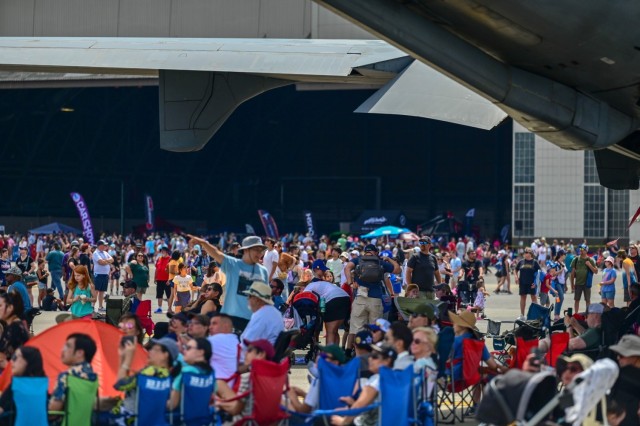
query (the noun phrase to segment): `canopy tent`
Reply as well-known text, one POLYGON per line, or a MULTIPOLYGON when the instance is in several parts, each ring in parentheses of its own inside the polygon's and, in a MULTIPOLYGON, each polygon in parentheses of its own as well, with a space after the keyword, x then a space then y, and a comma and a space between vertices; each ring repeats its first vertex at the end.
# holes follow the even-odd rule
POLYGON ((360 237, 365 238, 377 238, 385 236, 395 236, 406 233, 412 232, 406 228, 401 228, 393 226, 383 226, 372 231, 360 237))
POLYGON ((40 227, 29 230, 30 233, 35 234, 43 234, 66 233, 73 233, 78 235, 82 235, 82 231, 73 227, 57 222, 53 222, 46 225, 40 226, 40 227))
MULTIPOLYGON (((98 377, 99 383, 99 397, 117 396, 121 394, 113 388, 120 364, 118 349, 123 333, 117 328, 100 321, 79 319, 64 322, 48 329, 29 340, 25 345, 38 348, 42 354, 45 372, 49 380, 49 392, 53 391, 59 374, 69 368, 60 361, 60 352, 69 335, 76 333, 81 333, 89 335, 96 342, 97 350, 91 364, 98 377)), ((145 366, 147 359, 146 351, 138 343, 131 367, 131 371, 137 371, 145 366)))

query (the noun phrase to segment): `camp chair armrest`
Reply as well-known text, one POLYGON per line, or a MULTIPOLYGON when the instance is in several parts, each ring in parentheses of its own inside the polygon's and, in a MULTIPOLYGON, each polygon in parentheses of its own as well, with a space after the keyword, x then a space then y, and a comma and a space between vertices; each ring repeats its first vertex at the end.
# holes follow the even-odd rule
POLYGON ((245 398, 250 395, 251 392, 250 391, 246 391, 246 392, 239 394, 234 397, 227 399, 219 399, 216 401, 221 402, 225 402, 223 403, 230 402, 237 401, 237 400, 245 398))
POLYGON ((64 416, 66 414, 65 411, 47 411, 48 415, 60 416, 64 416))
POLYGON ((312 413, 312 417, 325 417, 334 415, 349 416, 357 416, 363 413, 371 410, 376 409, 380 406, 380 402, 377 402, 370 405, 363 407, 353 409, 335 410, 316 410, 312 413))

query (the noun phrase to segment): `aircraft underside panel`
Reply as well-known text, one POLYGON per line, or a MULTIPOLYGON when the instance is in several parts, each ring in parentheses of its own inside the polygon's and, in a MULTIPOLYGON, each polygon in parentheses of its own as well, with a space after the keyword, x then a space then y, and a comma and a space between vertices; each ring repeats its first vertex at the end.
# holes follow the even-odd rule
POLYGON ((179 152, 197 151, 203 148, 213 135, 240 104, 249 99, 268 90, 290 84, 291 82, 267 77, 244 74, 188 71, 174 71, 160 70, 159 81, 160 145, 162 149, 179 152))

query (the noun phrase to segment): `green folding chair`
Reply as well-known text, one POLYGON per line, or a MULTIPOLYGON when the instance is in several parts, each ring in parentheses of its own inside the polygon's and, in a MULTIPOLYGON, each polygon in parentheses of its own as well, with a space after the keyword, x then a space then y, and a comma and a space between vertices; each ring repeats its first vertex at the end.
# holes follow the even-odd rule
POLYGON ((97 396, 98 388, 99 384, 97 380, 93 381, 86 380, 72 375, 67 375, 67 386, 64 411, 50 411, 49 415, 59 415, 64 416, 61 423, 62 426, 91 426, 93 417, 94 406, 97 396))

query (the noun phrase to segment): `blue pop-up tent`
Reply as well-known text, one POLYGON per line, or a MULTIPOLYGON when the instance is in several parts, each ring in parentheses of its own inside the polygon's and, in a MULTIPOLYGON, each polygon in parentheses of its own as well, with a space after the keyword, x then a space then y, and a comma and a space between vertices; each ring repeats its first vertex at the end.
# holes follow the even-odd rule
POLYGON ((42 234, 65 233, 72 233, 80 235, 82 234, 82 231, 70 226, 58 222, 54 222, 49 224, 36 228, 29 230, 30 233, 35 234, 42 234))

